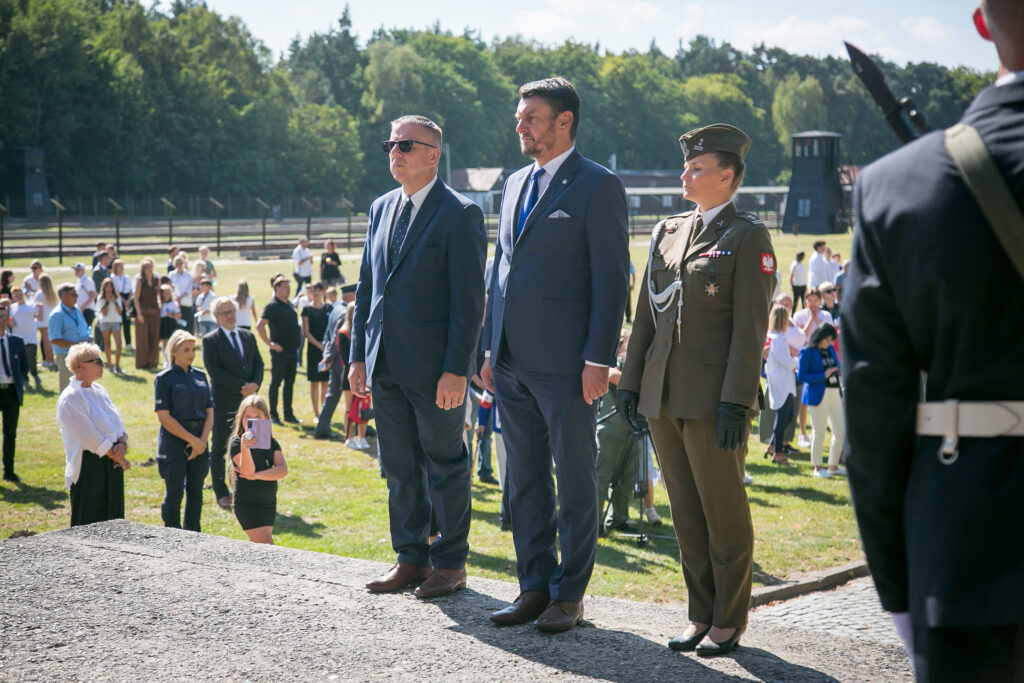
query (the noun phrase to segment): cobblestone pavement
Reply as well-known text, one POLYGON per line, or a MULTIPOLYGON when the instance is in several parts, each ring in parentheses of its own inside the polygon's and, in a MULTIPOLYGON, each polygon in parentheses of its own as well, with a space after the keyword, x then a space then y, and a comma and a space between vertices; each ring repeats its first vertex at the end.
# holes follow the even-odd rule
POLYGON ((754 611, 753 618, 788 627, 817 631, 823 634, 839 635, 852 638, 899 646, 900 642, 889 614, 881 608, 872 578, 866 577, 853 580, 833 590, 812 593, 775 604, 765 606, 754 611))

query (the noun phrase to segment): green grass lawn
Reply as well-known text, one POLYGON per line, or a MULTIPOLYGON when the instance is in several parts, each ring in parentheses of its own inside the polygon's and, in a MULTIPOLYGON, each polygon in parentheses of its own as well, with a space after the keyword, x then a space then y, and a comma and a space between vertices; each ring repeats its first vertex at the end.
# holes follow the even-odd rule
MULTIPOLYGON (((275 541, 284 546, 389 562, 394 558, 389 538, 385 488, 376 459, 333 442, 312 440, 312 412, 303 368, 297 382, 294 407, 304 426, 275 429, 289 464, 289 476, 280 482, 275 541)), ((810 477, 808 456, 783 469, 762 458, 763 450, 754 433, 751 437, 747 470, 756 480, 748 489, 755 529, 755 584, 770 584, 799 572, 841 564, 862 557, 845 479, 818 480, 810 477)), ((0 482, 0 539, 20 529, 40 532, 67 527, 69 520, 68 497, 63 485, 64 453, 55 419, 57 372, 43 371, 43 391, 27 391, 19 428, 16 468, 24 483, 18 486, 0 482)), ((611 537, 600 539, 591 593, 652 602, 685 602, 686 596, 674 541, 655 539, 647 548, 639 548, 633 539, 611 537)), ((498 530, 499 488, 474 483, 469 568, 471 575, 515 581, 515 557, 510 533, 498 530)), ((153 373, 134 371, 131 356, 121 362, 128 374, 121 377, 108 374, 102 379, 125 418, 131 438, 130 460, 138 464, 155 453, 158 425, 153 408, 153 373)), ((126 475, 126 518, 158 525, 164 487, 155 467, 133 467, 126 475)), ((240 276, 248 279, 259 309, 270 297, 269 276, 278 270, 290 274, 289 263, 231 262, 237 256, 226 253, 217 262, 219 293, 228 293, 240 276)), ((207 488, 202 522, 204 532, 245 540, 231 512, 220 509, 207 488)), ((788 265, 798 248, 810 249, 811 236, 775 238, 780 268, 788 275, 788 265)), ((655 505, 668 524, 669 514, 665 490, 659 486, 655 505)), ((70 269, 45 262, 57 283, 70 279, 70 269)), ((639 272, 646 263, 646 247, 637 244, 630 252, 639 272)), ((849 236, 832 236, 829 241, 846 256, 849 250, 849 236)), ((355 280, 357 260, 345 260, 342 269, 349 281, 355 280)), ((26 264, 19 264, 18 279, 24 276, 26 264)), ((653 533, 670 534, 667 524, 653 533)))

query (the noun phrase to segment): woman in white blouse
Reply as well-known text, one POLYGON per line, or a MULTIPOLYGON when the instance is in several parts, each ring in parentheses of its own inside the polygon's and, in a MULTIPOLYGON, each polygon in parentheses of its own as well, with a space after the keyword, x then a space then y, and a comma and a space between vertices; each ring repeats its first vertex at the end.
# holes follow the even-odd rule
POLYGON ((57 419, 64 444, 66 457, 65 482, 70 491, 71 511, 71 527, 124 517, 124 471, 131 467, 126 457, 128 439, 123 419, 104 388, 97 381, 102 375, 104 366, 98 345, 85 342, 70 347, 66 360, 74 378, 58 398, 57 419))
POLYGON ((766 457, 771 455, 773 462, 782 465, 788 464, 784 446, 786 429, 793 416, 796 396, 795 372, 798 364, 787 338, 787 329, 790 323, 788 310, 784 306, 776 304, 771 310, 769 320, 768 345, 765 372, 768 382, 769 406, 775 411, 775 422, 766 457))

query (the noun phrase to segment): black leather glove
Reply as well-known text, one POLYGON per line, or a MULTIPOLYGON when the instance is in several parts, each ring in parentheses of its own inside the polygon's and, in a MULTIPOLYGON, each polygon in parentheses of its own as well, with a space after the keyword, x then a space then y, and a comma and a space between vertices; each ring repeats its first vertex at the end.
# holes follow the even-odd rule
POLYGON ((617 393, 617 401, 616 406, 618 414, 625 420, 634 435, 638 435, 642 429, 647 429, 647 424, 646 419, 642 416, 637 414, 637 408, 639 400, 639 393, 629 390, 619 389, 617 393))
POLYGON ((715 429, 715 434, 719 448, 725 451, 733 451, 740 447, 746 437, 747 418, 748 408, 738 404, 721 402, 718 408, 715 429))

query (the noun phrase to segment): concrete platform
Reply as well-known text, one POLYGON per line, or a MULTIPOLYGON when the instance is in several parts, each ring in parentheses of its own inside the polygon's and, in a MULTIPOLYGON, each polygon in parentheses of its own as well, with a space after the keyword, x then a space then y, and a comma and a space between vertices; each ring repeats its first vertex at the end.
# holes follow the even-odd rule
POLYGON ((687 624, 684 610, 614 599, 587 597, 587 625, 564 635, 544 635, 527 626, 498 629, 486 617, 518 594, 516 585, 471 577, 467 591, 432 601, 419 600, 410 593, 370 595, 362 585, 387 567, 379 563, 249 543, 123 521, 118 521, 0 542, 0 679, 5 681, 209 679, 267 681, 316 680, 513 680, 536 679, 631 681, 845 681, 912 680, 903 650, 891 643, 790 626, 754 611, 748 631, 734 656, 707 660, 669 651, 664 644, 687 624))

